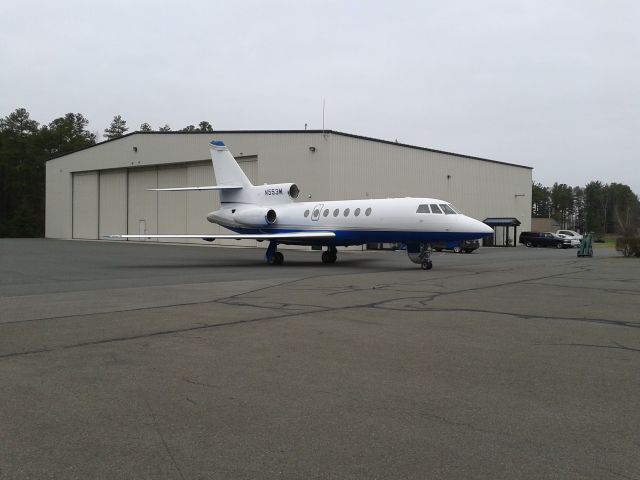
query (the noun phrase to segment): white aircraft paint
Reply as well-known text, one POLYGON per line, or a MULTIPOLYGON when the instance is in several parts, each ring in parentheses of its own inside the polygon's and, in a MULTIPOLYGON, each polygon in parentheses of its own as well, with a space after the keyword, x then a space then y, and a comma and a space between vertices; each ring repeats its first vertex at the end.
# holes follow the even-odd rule
POLYGON ((328 247, 321 257, 324 263, 334 263, 337 257, 336 247, 381 242, 406 244, 409 258, 426 269, 431 268, 429 243, 448 242, 480 238, 494 232, 490 227, 479 221, 461 214, 448 202, 433 198, 400 198, 311 202, 294 202, 300 190, 294 183, 271 184, 260 186, 252 185, 222 141, 211 141, 210 148, 214 171, 219 183, 215 186, 150 189, 156 191, 219 190, 222 208, 207 215, 207 220, 232 230, 237 234, 213 235, 110 235, 105 238, 115 239, 138 238, 200 238, 211 241, 217 238, 270 240, 265 259, 271 264, 281 264, 285 258, 277 249, 277 244, 320 245, 328 247))

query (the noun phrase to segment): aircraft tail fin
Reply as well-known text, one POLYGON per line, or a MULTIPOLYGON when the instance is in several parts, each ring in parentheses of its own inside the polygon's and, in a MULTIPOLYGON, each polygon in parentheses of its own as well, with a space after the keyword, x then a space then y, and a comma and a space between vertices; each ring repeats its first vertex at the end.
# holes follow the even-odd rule
POLYGON ((222 141, 215 140, 210 143, 210 149, 215 176, 217 185, 222 186, 234 186, 251 187, 252 185, 250 181, 242 170, 233 156, 229 151, 222 141))
POLYGON ((219 140, 214 140, 210 142, 210 150, 216 182, 219 187, 221 203, 253 203, 253 186, 225 144, 219 140), (226 185, 230 188, 225 189, 226 185))

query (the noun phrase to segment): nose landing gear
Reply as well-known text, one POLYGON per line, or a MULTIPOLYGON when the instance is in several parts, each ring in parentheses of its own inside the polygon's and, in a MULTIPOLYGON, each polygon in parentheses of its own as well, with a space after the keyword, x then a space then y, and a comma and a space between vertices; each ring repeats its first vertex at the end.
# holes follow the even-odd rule
POLYGON ((421 244, 421 250, 420 248, 419 258, 421 262, 421 268, 424 270, 428 270, 432 269, 431 252, 430 245, 421 244))
POLYGON ((419 264, 423 270, 430 270, 433 265, 431 259, 431 244, 419 243, 421 244, 407 244, 407 253, 410 260, 414 263, 419 264))

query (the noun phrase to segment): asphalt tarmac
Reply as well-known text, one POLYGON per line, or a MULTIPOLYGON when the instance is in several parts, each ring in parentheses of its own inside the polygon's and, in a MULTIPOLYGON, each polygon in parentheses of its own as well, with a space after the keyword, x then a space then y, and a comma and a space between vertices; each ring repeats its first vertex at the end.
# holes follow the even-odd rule
POLYGON ((640 260, 620 258, 613 250, 596 249, 595 258, 576 258, 576 250, 483 248, 472 254, 441 253, 433 255, 434 270, 424 272, 401 252, 341 252, 335 265, 321 265, 319 252, 285 251, 285 266, 268 266, 262 263, 263 250, 254 249, 101 242, 0 239, 0 478, 301 479, 640 479, 640 260))

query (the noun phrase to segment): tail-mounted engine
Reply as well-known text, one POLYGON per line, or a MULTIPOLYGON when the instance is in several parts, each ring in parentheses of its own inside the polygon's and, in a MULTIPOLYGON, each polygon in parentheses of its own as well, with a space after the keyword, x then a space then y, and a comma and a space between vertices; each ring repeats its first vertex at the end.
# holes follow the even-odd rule
POLYGON ((273 225, 277 220, 277 215, 275 210, 273 209, 261 207, 250 207, 238 211, 232 216, 235 222, 248 226, 253 226, 258 227, 262 226, 273 225))
POLYGON ((297 198, 300 191, 298 187, 295 183, 284 183, 282 184, 267 184, 260 186, 256 186, 254 187, 261 198, 261 201, 272 203, 281 203, 284 201, 291 201, 297 198))

